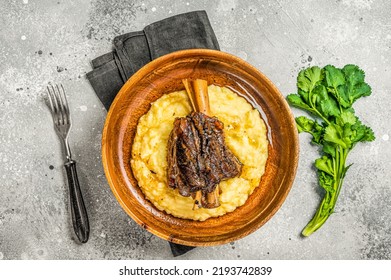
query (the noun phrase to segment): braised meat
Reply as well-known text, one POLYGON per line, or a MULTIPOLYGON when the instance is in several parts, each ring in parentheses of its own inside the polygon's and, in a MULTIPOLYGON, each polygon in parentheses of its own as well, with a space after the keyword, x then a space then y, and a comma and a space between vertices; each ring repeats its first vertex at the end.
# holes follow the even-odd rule
POLYGON ((238 176, 241 172, 242 166, 240 162, 227 147, 224 140, 223 123, 215 117, 210 117, 200 112, 192 112, 189 116, 181 118, 177 118, 174 123, 174 127, 169 138, 167 159, 168 163, 168 184, 171 188, 178 189, 179 193, 184 196, 191 196, 196 197, 196 192, 201 192, 202 196, 201 201, 194 202, 206 208, 212 208, 218 206, 218 202, 214 202, 212 206, 208 199, 208 195, 214 192, 217 186, 221 181, 238 176))

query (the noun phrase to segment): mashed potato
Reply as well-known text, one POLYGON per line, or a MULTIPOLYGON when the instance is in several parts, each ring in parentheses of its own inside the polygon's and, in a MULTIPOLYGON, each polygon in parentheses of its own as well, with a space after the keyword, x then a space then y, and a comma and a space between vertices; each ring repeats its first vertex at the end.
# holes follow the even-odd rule
POLYGON ((132 150, 131 164, 133 173, 147 199, 151 201, 158 209, 164 211, 177 217, 202 221, 212 217, 216 217, 232 211, 245 203, 248 197, 258 185, 264 172, 268 153, 268 144, 266 127, 258 111, 251 106, 247 101, 227 88, 210 85, 208 89, 211 113, 224 123, 225 140, 228 147, 243 164, 241 176, 224 181, 219 184, 221 191, 219 199, 221 204, 218 208, 210 209, 204 208, 193 210, 194 200, 190 197, 183 197, 175 190, 169 187, 167 183, 167 144, 175 118, 187 116, 192 110, 190 102, 185 91, 174 92, 164 95, 153 103, 149 111, 139 120, 132 150))

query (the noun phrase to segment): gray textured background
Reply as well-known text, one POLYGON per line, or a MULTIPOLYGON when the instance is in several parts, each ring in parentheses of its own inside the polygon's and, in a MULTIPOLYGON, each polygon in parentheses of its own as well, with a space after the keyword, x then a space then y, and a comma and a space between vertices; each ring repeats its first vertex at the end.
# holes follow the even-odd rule
MULTIPOLYGON (((184 259, 391 259, 391 238, 390 151, 389 136, 390 132, 391 48, 391 2, 371 0, 305 1, 261 1, 249 0, 193 1, 59 0, 0 0, 0 259, 153 259, 172 258, 168 243, 142 229, 128 217, 116 201, 107 183, 102 169, 100 152, 101 134, 106 112, 95 95, 85 75, 91 69, 90 60, 110 50, 114 36, 127 32, 142 29, 145 25, 172 15, 193 10, 206 9, 222 50, 243 58, 266 74, 280 89, 284 96, 294 91, 297 72, 306 66, 332 64, 340 67, 349 63, 357 64, 367 72, 367 82, 373 87, 373 95, 357 102, 356 110, 362 121, 374 129, 377 140, 369 144, 359 144, 347 161, 355 163, 348 172, 336 211, 320 231, 305 239, 300 237, 300 232, 312 216, 320 200, 320 190, 312 163, 318 155, 316 149, 309 144, 309 137, 300 134, 301 151, 297 177, 289 196, 278 213, 263 227, 246 238, 223 246, 196 249, 179 258, 184 259), (68 196, 59 141, 53 129, 51 117, 43 101, 46 84, 50 81, 63 83, 68 93, 74 125, 70 135, 71 147, 78 165, 79 175, 91 223, 91 236, 88 244, 80 245, 74 241, 68 209, 68 196)), ((301 112, 293 110, 295 116, 301 112)))

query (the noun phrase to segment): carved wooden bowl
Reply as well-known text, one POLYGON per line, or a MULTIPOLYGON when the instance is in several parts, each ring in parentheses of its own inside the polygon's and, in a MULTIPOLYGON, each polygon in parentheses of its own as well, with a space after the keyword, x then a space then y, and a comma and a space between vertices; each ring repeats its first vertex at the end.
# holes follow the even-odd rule
POLYGON ((248 63, 230 54, 214 50, 194 49, 169 54, 150 62, 129 79, 119 92, 111 106, 104 126, 102 142, 102 160, 108 182, 116 198, 125 211, 141 226, 157 236, 175 243, 193 246, 209 246, 227 243, 244 237, 258 229, 270 219, 281 206, 289 192, 295 177, 298 159, 298 137, 294 119, 284 97, 267 77, 248 63), (210 218, 203 222, 177 218, 157 209, 145 198, 134 177, 130 165, 131 149, 139 118, 149 110, 150 104, 166 93, 183 89, 181 78, 204 78, 211 84, 228 87, 246 98, 253 106, 259 110, 268 128, 269 152, 265 173, 262 177, 260 184, 254 191, 245 204, 232 212, 216 218, 210 218))

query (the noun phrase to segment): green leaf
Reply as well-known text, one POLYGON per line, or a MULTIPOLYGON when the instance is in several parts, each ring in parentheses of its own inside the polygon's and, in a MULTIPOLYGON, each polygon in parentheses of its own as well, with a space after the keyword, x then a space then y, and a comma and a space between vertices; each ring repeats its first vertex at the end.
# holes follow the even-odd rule
POLYGON ((315 87, 308 95, 308 97, 311 101, 312 105, 316 108, 321 115, 327 119, 331 116, 338 116, 340 112, 339 109, 337 102, 328 94, 325 86, 321 84, 315 87))
POLYGON ((329 88, 329 90, 333 95, 336 99, 340 106, 346 109, 351 107, 351 104, 347 95, 346 85, 341 85, 336 88, 329 88))
POLYGON ((304 91, 300 89, 298 89, 298 93, 299 95, 306 104, 309 104, 309 93, 304 91))
POLYGON ((328 117, 332 116, 336 117, 338 116, 340 112, 338 108, 338 106, 335 100, 333 99, 326 99, 328 100, 323 100, 320 102, 320 106, 321 110, 326 117, 328 117))
POLYGON ((350 107, 358 98, 365 96, 369 96, 371 93, 371 88, 368 84, 364 82, 365 74, 358 66, 354 65, 346 65, 342 70, 345 76, 346 81, 346 85, 344 87, 344 92, 346 96, 346 100, 347 100, 350 107))
POLYGON ((313 138, 312 142, 316 144, 321 144, 321 138, 324 130, 323 127, 316 122, 304 116, 300 116, 295 119, 299 133, 304 132, 310 133, 313 137, 313 138))
POLYGON ((346 93, 345 84, 346 82, 344 74, 341 69, 339 69, 331 65, 328 65, 324 67, 326 84, 328 90, 335 98, 339 104, 341 106, 345 108, 351 107, 346 93))
POLYGON ((300 116, 300 117, 295 118, 299 133, 302 132, 311 132, 314 126, 314 121, 304 116, 300 116))
POLYGON ((351 104, 352 103, 361 97, 366 96, 370 96, 372 92, 372 90, 370 86, 366 83, 362 82, 364 83, 356 84, 356 85, 353 92, 349 95, 351 95, 350 99, 352 100, 351 104))
POLYGON ((336 124, 330 124, 325 130, 324 140, 340 145, 344 148, 351 148, 354 144, 358 142, 373 141, 375 138, 374 134, 371 128, 362 124, 360 120, 354 115, 353 110, 349 110, 342 112, 340 116, 336 118, 336 124))
POLYGON ((334 159, 336 155, 336 148, 334 143, 329 143, 331 142, 324 141, 323 143, 323 147, 322 151, 325 153, 331 155, 334 159))
POLYGON ((325 140, 336 144, 341 146, 343 148, 349 148, 349 145, 346 143, 345 142, 343 138, 343 129, 338 125, 332 123, 325 128, 325 133, 324 138, 325 140))
POLYGON ((334 183, 334 180, 332 176, 322 171, 319 171, 319 182, 320 186, 324 188, 327 192, 334 193, 335 191, 333 187, 334 183))
POLYGON ((326 82, 327 86, 331 88, 337 88, 341 85, 344 85, 345 83, 345 77, 342 71, 342 70, 337 68, 332 65, 328 65, 324 67, 326 82))
POLYGON ((313 67, 308 68, 299 72, 297 80, 297 85, 298 89, 300 89, 305 92, 311 92, 315 87, 317 85, 321 83, 324 77, 322 69, 317 66, 313 66, 313 67))
POLYGON ((343 67, 342 71, 347 79, 349 81, 353 84, 360 83, 364 82, 365 75, 364 71, 360 69, 357 65, 349 64, 343 67))
POLYGON ((328 174, 332 176, 334 175, 334 172, 332 160, 327 156, 325 155, 315 160, 315 165, 317 169, 327 173, 328 174))
POLYGON ((322 144, 323 140, 322 135, 323 137, 324 132, 324 128, 316 122, 315 123, 313 129, 311 133, 313 137, 312 142, 316 144, 322 144))
POLYGON ((287 102, 288 100, 289 104, 295 107, 303 109, 310 112, 313 112, 313 109, 306 104, 303 100, 300 95, 296 94, 289 94, 287 97, 287 102))
POLYGON ((370 127, 366 126, 365 127, 365 133, 364 137, 359 141, 364 142, 370 142, 375 140, 376 138, 373 131, 370 127))
POLYGON ((373 131, 370 127, 363 125, 359 119, 357 117, 357 121, 356 122, 351 128, 353 132, 351 139, 352 143, 363 142, 370 142, 375 140, 374 132, 373 131))
POLYGON ((357 118, 354 114, 353 112, 348 110, 341 113, 339 118, 336 119, 336 123, 340 125, 341 126, 346 125, 344 124, 349 124, 353 125, 357 122, 357 118))
POLYGON ((342 137, 345 143, 350 147, 351 143, 352 143, 351 139, 355 132, 352 129, 352 125, 348 123, 343 126, 342 135, 342 137))
POLYGON ((330 117, 331 116, 338 116, 340 112, 338 105, 334 98, 329 95, 324 85, 320 84, 320 85, 316 86, 310 94, 310 97, 312 102, 320 113, 326 118, 330 117))

